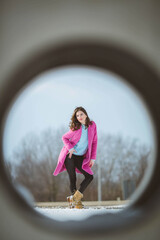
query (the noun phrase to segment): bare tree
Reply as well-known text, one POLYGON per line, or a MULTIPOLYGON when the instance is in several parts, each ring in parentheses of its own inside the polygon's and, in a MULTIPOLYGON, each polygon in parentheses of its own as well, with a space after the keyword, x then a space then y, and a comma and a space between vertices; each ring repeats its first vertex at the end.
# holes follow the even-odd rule
MULTIPOLYGON (((36 201, 66 201, 66 196, 70 194, 69 184, 69 180, 67 172, 60 173, 57 177, 53 176, 53 172, 56 166, 59 154, 62 147, 63 147, 62 136, 67 130, 65 127, 61 127, 60 129, 56 130, 49 128, 37 135, 32 133, 28 134, 21 142, 18 148, 14 152, 12 158, 5 165, 11 181, 16 183, 17 182, 25 186, 33 195, 36 201)), ((113 200, 118 197, 122 198, 122 184, 124 180, 134 180, 137 186, 139 185, 145 173, 150 157, 151 149, 144 145, 139 144, 137 140, 128 137, 125 139, 118 135, 107 135, 102 132, 99 137, 97 153, 97 159, 94 166, 93 165, 94 178, 84 195, 85 200, 97 200, 98 169, 98 165, 101 161, 101 172, 102 194, 102 200, 113 200)), ((83 180, 84 176, 80 174, 77 174, 77 187, 79 187, 80 182, 83 180)))

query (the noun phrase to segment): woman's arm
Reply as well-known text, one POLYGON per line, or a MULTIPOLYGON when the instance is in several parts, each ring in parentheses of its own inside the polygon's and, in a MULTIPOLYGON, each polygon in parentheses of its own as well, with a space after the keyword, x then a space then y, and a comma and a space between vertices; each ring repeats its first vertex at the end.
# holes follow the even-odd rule
POLYGON ((69 131, 62 136, 62 140, 68 151, 71 150, 72 147, 73 149, 74 145, 68 140, 73 137, 74 133, 75 132, 70 129, 69 131))
POLYGON ((95 123, 94 135, 92 143, 91 158, 91 160, 96 160, 97 148, 97 143, 98 139, 97 134, 97 128, 95 123))

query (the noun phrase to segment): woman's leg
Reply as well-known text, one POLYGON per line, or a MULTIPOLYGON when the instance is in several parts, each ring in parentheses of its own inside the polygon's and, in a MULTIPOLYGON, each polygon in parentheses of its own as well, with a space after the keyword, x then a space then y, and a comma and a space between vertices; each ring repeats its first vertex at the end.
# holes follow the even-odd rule
POLYGON ((76 174, 75 169, 74 158, 73 160, 72 156, 70 160, 68 153, 67 155, 64 163, 68 173, 70 182, 70 189, 72 194, 74 194, 74 193, 76 190, 76 174))
POLYGON ((93 179, 93 175, 91 175, 82 169, 83 157, 79 158, 76 158, 75 161, 75 167, 77 167, 77 168, 85 177, 85 179, 81 182, 79 191, 82 193, 84 192, 84 191, 93 179))

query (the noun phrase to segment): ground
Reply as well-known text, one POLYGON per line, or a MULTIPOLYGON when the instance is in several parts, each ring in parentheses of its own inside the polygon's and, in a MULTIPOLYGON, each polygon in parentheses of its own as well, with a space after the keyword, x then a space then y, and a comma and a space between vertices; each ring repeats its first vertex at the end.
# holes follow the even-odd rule
POLYGON ((67 207, 49 207, 51 208, 45 207, 35 207, 34 209, 39 212, 52 219, 60 221, 75 220, 81 220, 86 218, 92 215, 97 214, 113 213, 115 214, 123 210, 125 206, 124 205, 120 205, 116 206, 116 205, 114 206, 108 206, 104 207, 104 206, 91 207, 87 207, 84 209, 71 209, 67 207))

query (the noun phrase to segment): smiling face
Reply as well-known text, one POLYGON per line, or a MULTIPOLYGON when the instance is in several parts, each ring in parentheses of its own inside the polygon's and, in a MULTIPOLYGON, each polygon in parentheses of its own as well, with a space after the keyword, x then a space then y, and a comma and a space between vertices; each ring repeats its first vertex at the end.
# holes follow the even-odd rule
POLYGON ((82 111, 77 111, 76 115, 77 119, 81 124, 85 124, 85 122, 87 115, 82 111))

